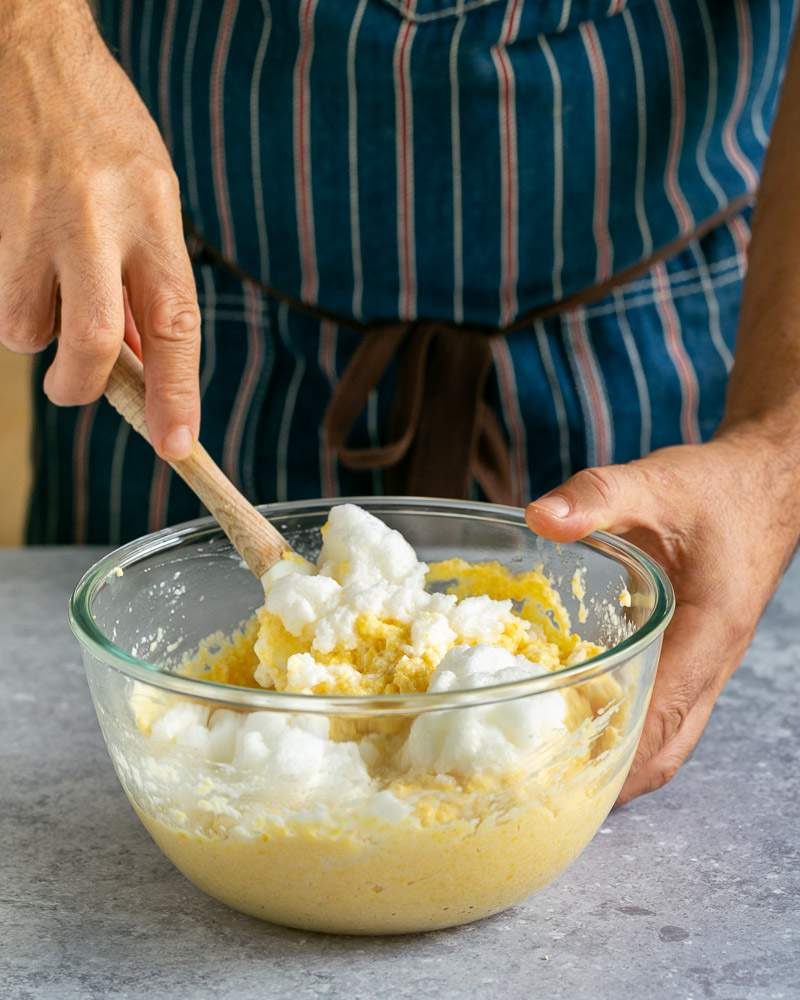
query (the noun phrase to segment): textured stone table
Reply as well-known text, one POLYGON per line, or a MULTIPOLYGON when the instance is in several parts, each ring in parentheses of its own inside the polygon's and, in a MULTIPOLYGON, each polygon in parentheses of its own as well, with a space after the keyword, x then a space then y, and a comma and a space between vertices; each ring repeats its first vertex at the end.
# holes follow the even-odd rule
POLYGON ((97 553, 80 549, 0 553, 0 995, 4 1000, 98 998, 284 998, 346 997, 351 1000, 472 997, 655 1000, 662 998, 741 1000, 800 997, 800 565, 796 563, 769 609, 745 664, 722 697, 697 754, 668 788, 613 814, 579 861, 552 886, 522 906, 474 925, 425 936, 381 939, 335 938, 285 930, 239 915, 197 892, 156 849, 124 799, 103 745, 66 617, 66 602, 71 586, 97 553))

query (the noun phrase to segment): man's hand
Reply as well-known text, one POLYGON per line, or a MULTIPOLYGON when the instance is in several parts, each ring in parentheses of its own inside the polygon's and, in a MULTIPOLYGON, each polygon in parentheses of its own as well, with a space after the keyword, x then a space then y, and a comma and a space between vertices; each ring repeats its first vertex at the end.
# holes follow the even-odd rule
POLYGON ((198 359, 200 318, 192 272, 183 239, 178 183, 157 128, 129 80, 107 50, 83 0, 4 0, 0 25, 0 342, 17 352, 40 352, 55 334, 57 302, 60 296, 60 335, 56 357, 45 378, 45 392, 57 405, 85 404, 100 397, 119 352, 125 325, 124 285, 141 342, 145 370, 147 423, 153 443, 162 456, 179 460, 187 455, 199 431, 198 359))
POLYGON ((629 464, 584 470, 527 508, 526 517, 530 528, 552 541, 573 541, 601 528, 622 535, 647 551, 665 566, 675 589, 678 608, 667 632, 650 706, 633 766, 620 795, 620 803, 657 788, 672 778, 698 741, 721 690, 739 664, 761 614, 796 546, 800 521, 794 465, 774 444, 754 437, 732 434, 703 445, 669 447, 629 464))

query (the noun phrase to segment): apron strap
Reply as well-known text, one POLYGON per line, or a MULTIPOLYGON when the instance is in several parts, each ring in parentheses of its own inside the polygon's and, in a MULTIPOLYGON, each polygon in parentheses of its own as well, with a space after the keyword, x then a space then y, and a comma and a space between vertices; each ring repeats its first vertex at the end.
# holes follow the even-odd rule
POLYGON ((482 401, 481 406, 481 433, 478 440, 477 448, 472 460, 473 473, 482 490, 491 502, 515 506, 523 506, 529 498, 518 495, 514 489, 510 454, 502 428, 496 414, 482 401))
POLYGON ((543 303, 501 328, 482 330, 433 322, 369 324, 302 301, 271 287, 226 257, 199 233, 188 215, 183 214, 190 255, 196 263, 203 257, 300 312, 318 319, 329 319, 362 333, 362 340, 332 396, 323 423, 328 442, 344 465, 353 469, 389 468, 394 491, 416 495, 467 498, 471 478, 475 479, 492 502, 519 505, 526 499, 514 488, 508 446, 497 418, 481 398, 492 359, 488 356, 490 339, 529 326, 534 320, 561 314, 599 299, 646 272, 737 214, 753 201, 753 195, 747 191, 698 224, 696 228, 598 284, 578 290, 560 300, 543 303), (397 360, 397 387, 394 410, 395 438, 387 444, 373 448, 349 448, 346 443, 353 426, 395 356, 397 360), (447 343, 448 357, 441 355, 441 343, 447 343))
POLYGON ((500 424, 483 399, 486 380, 493 364, 489 334, 478 331, 431 322, 376 327, 367 331, 333 393, 323 422, 328 442, 344 465, 353 469, 387 468, 387 483, 392 491, 409 495, 468 499, 472 479, 476 479, 492 502, 514 503, 510 457, 500 424), (394 357, 397 361, 397 383, 393 415, 393 440, 378 447, 350 448, 346 441, 372 390, 377 387, 394 357))
POLYGON ((416 330, 407 323, 369 329, 362 339, 334 391, 323 420, 323 427, 329 444, 338 454, 340 461, 349 468, 359 470, 392 467, 406 455, 417 428, 424 389, 424 370, 430 336, 430 330, 416 330), (357 418, 366 406, 370 392, 378 386, 391 362, 397 356, 398 362, 395 426, 400 429, 393 441, 377 447, 351 448, 346 443, 357 418))

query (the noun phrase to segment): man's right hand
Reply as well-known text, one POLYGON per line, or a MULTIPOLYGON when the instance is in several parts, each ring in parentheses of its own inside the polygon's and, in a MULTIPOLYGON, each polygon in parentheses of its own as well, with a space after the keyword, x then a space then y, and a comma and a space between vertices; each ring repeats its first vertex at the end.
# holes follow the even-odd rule
POLYGON ((40 352, 54 337, 57 299, 60 294, 60 334, 56 356, 45 377, 44 388, 52 402, 64 405, 86 404, 101 396, 121 345, 125 324, 124 284, 133 320, 140 334, 145 373, 147 425, 154 445, 163 458, 185 458, 199 432, 198 368, 200 318, 193 276, 183 237, 178 184, 167 151, 156 126, 131 83, 103 43, 84 0, 3 0, 0 22, 0 343, 18 352, 40 352))

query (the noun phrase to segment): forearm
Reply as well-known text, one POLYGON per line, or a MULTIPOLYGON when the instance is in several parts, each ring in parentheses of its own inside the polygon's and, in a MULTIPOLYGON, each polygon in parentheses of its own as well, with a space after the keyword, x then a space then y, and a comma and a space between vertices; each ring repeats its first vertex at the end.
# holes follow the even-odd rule
POLYGON ((4 45, 19 37, 24 37, 29 30, 39 34, 49 26, 58 27, 63 17, 72 17, 76 25, 83 25, 90 30, 93 25, 92 3, 82 0, 1 0, 0 5, 0 44, 4 45))
POLYGON ((796 31, 765 165, 754 218, 748 273, 745 283, 736 351, 721 436, 754 435, 768 446, 778 444, 781 450, 800 460, 800 31, 796 31))
MULTIPOLYGON (((98 53, 110 58, 96 25, 90 4, 85 0, 0 0, 0 104, 5 114, 16 114, 27 123, 20 133, 18 146, 24 146, 29 133, 42 116, 41 102, 59 101, 63 93, 67 98, 71 81, 86 72, 86 62, 98 53)), ((83 109, 71 108, 66 119, 67 123, 83 109)), ((9 158, 11 150, 0 150, 9 158)))

